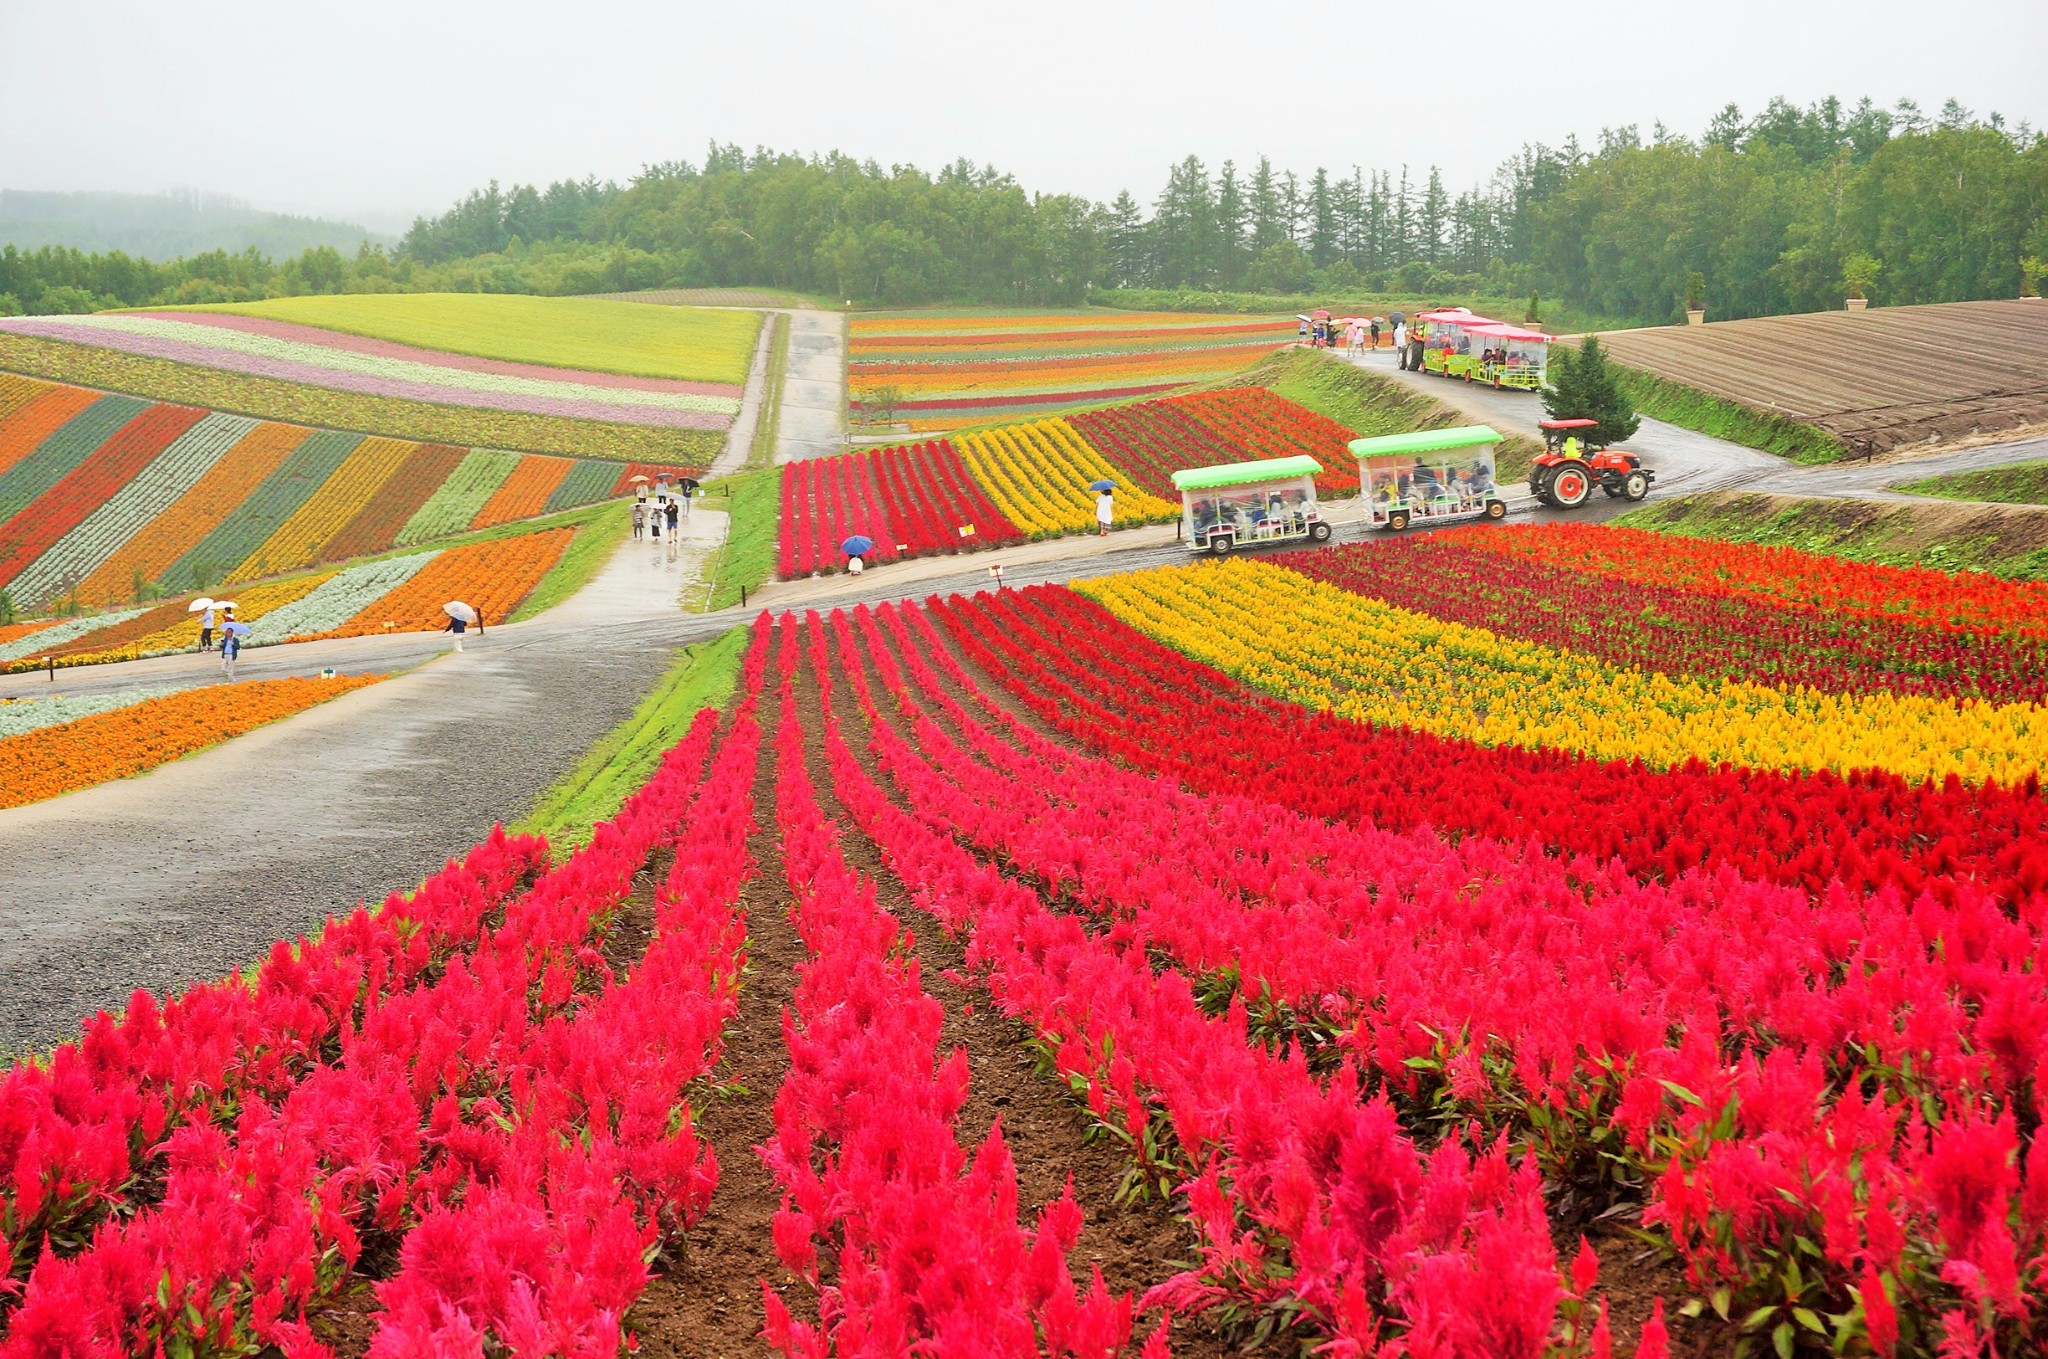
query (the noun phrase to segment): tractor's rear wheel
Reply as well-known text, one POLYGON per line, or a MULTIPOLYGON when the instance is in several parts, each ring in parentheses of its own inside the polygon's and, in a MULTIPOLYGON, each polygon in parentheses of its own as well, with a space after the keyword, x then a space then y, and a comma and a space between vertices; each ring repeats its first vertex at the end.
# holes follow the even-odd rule
POLYGON ((1623 492, 1630 501, 1641 501, 1646 497, 1650 488, 1650 482, 1647 474, 1638 469, 1629 472, 1623 479, 1623 492))
POLYGON ((1575 509, 1585 504, 1590 497, 1593 487, 1592 476, 1582 467, 1573 465, 1558 468, 1549 479, 1549 499, 1561 509, 1575 509))

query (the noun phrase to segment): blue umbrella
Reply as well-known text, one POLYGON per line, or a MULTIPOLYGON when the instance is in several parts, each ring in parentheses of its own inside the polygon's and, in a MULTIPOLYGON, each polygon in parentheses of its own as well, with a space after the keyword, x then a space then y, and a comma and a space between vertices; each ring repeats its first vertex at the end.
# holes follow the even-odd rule
POLYGON ((1112 480, 1105 478, 1090 483, 1088 489, 1098 492, 1109 492, 1114 490, 1116 484, 1112 480))
POLYGON ((249 636, 253 630, 250 624, 239 622, 228 622, 223 630, 226 634, 241 637, 249 636))
POLYGON ((872 550, 874 546, 873 539, 863 535, 853 535, 842 542, 842 551, 849 556, 863 556, 872 550))

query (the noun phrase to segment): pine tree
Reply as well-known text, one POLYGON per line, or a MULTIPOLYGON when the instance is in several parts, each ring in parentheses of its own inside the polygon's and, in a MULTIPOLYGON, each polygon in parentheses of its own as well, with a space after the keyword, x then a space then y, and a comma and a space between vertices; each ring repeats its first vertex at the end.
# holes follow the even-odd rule
POLYGON ((1145 247, 1142 211, 1129 190, 1122 190, 1108 208, 1109 224, 1109 264, 1115 287, 1139 287, 1145 280, 1144 257, 1145 247))
POLYGON ((1232 161, 1226 160, 1222 166, 1218 182, 1216 218, 1219 240, 1219 283, 1226 288, 1234 288, 1242 278, 1248 259, 1246 246, 1248 211, 1243 192, 1232 161))
POLYGON ((1439 265, 1443 259, 1446 230, 1450 213, 1449 199, 1438 166, 1431 166, 1421 207, 1418 237, 1418 254, 1431 265, 1439 265))
POLYGON ((1597 337, 1588 337, 1575 354, 1563 346, 1553 346, 1548 363, 1542 403, 1550 419, 1593 419, 1599 424, 1581 441, 1594 448, 1611 446, 1631 437, 1640 426, 1640 417, 1616 380, 1597 337))
POLYGON ((1336 258, 1338 251, 1338 226, 1335 200, 1328 171, 1319 165, 1311 178, 1308 196, 1308 251, 1313 262, 1319 268, 1326 266, 1336 258))
POLYGON ((1250 181, 1251 254, 1258 255, 1287 236, 1284 211, 1277 180, 1269 158, 1261 155, 1250 181))

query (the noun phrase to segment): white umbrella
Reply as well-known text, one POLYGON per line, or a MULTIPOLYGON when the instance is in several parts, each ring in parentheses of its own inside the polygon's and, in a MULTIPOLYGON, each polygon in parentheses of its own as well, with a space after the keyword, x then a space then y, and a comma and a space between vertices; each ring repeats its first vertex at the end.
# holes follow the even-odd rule
POLYGON ((444 611, 451 617, 460 619, 466 623, 473 623, 477 621, 477 613, 475 609, 466 603, 458 601, 450 601, 443 605, 444 611))
POLYGON ((194 599, 188 604, 188 612, 196 613, 216 606, 215 601, 208 597, 202 596, 194 599))
POLYGON ((629 484, 645 484, 649 482, 650 478, 644 475, 636 475, 628 478, 629 484))
POLYGON ((224 610, 231 610, 237 607, 236 602, 231 600, 213 600, 214 607, 224 610))

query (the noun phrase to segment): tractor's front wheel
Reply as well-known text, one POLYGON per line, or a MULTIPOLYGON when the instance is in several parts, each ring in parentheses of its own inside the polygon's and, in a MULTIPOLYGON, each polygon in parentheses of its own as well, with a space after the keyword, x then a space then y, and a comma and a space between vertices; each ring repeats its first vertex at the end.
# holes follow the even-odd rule
POLYGON ((1549 480, 1550 500, 1558 507, 1564 509, 1575 509, 1585 505, 1593 490, 1593 481, 1590 475, 1582 466, 1566 466, 1558 469, 1549 480))
POLYGON ((1638 469, 1629 472, 1623 480, 1623 493, 1629 501, 1638 502, 1646 497, 1650 488, 1650 482, 1646 473, 1638 469))

